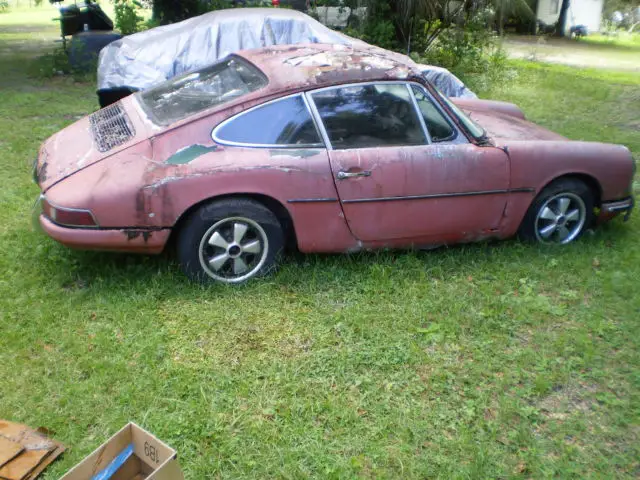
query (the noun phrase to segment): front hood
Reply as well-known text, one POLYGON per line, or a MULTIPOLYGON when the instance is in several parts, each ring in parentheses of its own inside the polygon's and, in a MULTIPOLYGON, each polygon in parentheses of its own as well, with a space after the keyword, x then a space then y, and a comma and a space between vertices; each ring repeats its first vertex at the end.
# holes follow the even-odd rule
POLYGON ((122 101, 107 107, 83 118, 50 137, 40 148, 36 169, 38 182, 43 192, 64 178, 145 139, 148 135, 145 125, 141 120, 132 99, 127 98, 122 101))
POLYGON ((463 109, 469 115, 471 119, 484 128, 488 135, 495 141, 498 146, 503 146, 511 141, 565 141, 569 139, 524 119, 504 113, 483 109, 471 109, 465 105, 463 109))

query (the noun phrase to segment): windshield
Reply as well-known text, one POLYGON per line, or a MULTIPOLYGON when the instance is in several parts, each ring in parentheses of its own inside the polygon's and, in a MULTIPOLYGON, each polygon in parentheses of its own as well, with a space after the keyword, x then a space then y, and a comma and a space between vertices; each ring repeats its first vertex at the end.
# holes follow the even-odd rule
POLYGON ((445 95, 436 88, 437 92, 444 101, 451 109, 463 124, 469 133, 477 140, 482 140, 486 138, 486 133, 484 129, 478 125, 470 118, 456 105, 445 95))
POLYGON ((251 64, 236 56, 230 56, 217 63, 201 69, 174 78, 141 92, 138 97, 145 110, 157 124, 168 125, 211 107, 223 104, 266 86, 268 81, 265 75, 251 64))

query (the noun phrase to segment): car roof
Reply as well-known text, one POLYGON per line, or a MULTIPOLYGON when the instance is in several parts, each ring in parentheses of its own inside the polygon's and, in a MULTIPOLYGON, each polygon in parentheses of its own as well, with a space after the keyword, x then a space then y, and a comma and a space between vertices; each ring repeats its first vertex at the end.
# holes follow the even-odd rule
POLYGON ((374 80, 401 80, 421 76, 421 69, 408 57, 361 42, 353 46, 339 45, 316 44, 282 45, 242 51, 236 53, 256 66, 269 78, 269 93, 323 87, 337 84, 362 82, 374 80))

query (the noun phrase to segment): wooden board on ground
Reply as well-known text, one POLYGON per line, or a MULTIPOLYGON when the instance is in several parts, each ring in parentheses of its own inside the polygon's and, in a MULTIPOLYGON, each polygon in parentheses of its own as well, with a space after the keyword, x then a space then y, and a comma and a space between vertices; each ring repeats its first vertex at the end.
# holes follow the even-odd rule
POLYGON ((19 454, 25 449, 21 444, 0 436, 0 467, 7 463, 19 454))
POLYGON ((44 450, 26 450, 18 456, 0 468, 0 479, 7 480, 23 480, 43 461, 45 457, 51 453, 51 450, 46 449, 44 450))
POLYGON ((0 419, 0 480, 34 480, 53 461, 64 452, 66 446, 47 437, 46 433, 37 431, 25 425, 7 421, 0 419))

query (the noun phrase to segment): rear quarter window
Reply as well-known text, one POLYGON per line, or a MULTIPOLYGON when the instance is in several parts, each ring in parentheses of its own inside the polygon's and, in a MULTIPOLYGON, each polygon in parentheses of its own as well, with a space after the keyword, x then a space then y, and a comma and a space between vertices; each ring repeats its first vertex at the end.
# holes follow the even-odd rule
POLYGON ((289 146, 298 147, 322 147, 323 145, 311 115, 301 95, 295 95, 270 102, 239 114, 225 121, 214 130, 213 135, 214 140, 219 143, 232 145, 266 147, 270 146, 285 147, 289 146))

